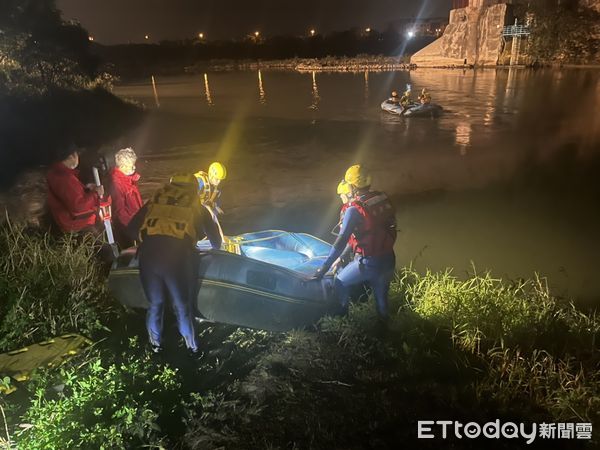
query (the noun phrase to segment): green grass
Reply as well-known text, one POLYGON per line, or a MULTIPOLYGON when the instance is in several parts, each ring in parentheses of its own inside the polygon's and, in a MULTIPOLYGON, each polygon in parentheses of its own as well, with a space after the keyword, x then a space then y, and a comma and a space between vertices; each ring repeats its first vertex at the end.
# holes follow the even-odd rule
POLYGON ((0 227, 0 300, 0 352, 11 350, 67 332, 76 331, 89 336, 104 328, 107 321, 119 309, 109 296, 100 266, 95 263, 96 257, 92 238, 79 240, 71 236, 55 239, 48 235, 7 222, 0 227))
MULTIPOLYGON (((422 447, 424 443, 415 441, 417 419, 446 418, 485 421, 503 417, 518 421, 591 422, 600 426, 600 387, 597 338, 600 322, 594 315, 586 315, 550 296, 542 279, 507 284, 486 274, 474 275, 463 282, 448 273, 420 275, 411 270, 403 270, 393 285, 391 303, 393 314, 386 331, 379 326, 372 302, 353 305, 348 316, 343 318, 324 318, 315 332, 292 332, 274 341, 269 349, 257 357, 254 368, 246 377, 228 386, 208 403, 204 402, 184 439, 189 448, 366 448, 393 448, 397 442, 422 447)), ((519 441, 509 448, 522 448, 519 441)))
POLYGON ((19 419, 21 423, 13 437, 19 449, 89 449, 138 448, 142 446, 149 448, 163 448, 164 435, 158 422, 160 414, 167 416, 172 411, 173 405, 169 399, 177 399, 181 385, 177 369, 150 360, 148 354, 137 351, 137 340, 132 338, 128 356, 120 358, 108 352, 93 351, 84 359, 52 372, 47 371, 39 372, 30 383, 32 398, 19 419))
MULTIPOLYGON (((475 272, 464 281, 447 272, 419 274, 409 268, 399 272, 391 288, 390 319, 385 328, 378 320, 372 300, 353 303, 346 317, 324 317, 314 329, 275 333, 218 325, 200 329, 200 342, 207 355, 197 365, 182 360, 182 348, 174 348, 165 361, 152 360, 139 343, 146 340, 139 316, 116 325, 108 340, 59 369, 38 372, 31 382, 0 401, 6 420, 0 419, 0 445, 22 448, 122 448, 257 449, 302 448, 325 449, 397 448, 400 442, 408 448, 437 448, 443 443, 416 441, 416 420, 447 419, 482 422, 498 419, 528 422, 590 422, 600 427, 600 349, 598 343, 600 320, 595 314, 581 312, 571 303, 551 297, 544 279, 508 282, 475 272)), ((3 255, 0 260, 7 276, 0 281, 9 301, 1 306, 11 317, 2 321, 2 343, 4 350, 65 331, 95 332, 107 326, 113 310, 91 248, 68 239, 55 241, 44 235, 27 236, 22 228, 2 228, 3 255)), ((478 448, 475 443, 453 441, 454 448, 478 448)), ((522 448, 522 442, 500 442, 501 448, 522 448)))

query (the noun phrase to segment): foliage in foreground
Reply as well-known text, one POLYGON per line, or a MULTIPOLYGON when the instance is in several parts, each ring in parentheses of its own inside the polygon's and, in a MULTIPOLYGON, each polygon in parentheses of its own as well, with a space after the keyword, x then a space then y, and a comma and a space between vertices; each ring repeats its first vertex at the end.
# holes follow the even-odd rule
POLYGON ((11 350, 67 332, 76 331, 89 336, 104 328, 108 319, 116 310, 116 305, 109 296, 98 264, 94 263, 96 257, 93 242, 89 238, 82 241, 68 235, 56 240, 47 234, 40 234, 6 221, 0 228, 0 311, 0 352, 11 350))
POLYGON ((20 419, 19 430, 15 432, 13 438, 19 449, 65 449, 69 448, 92 449, 135 448, 143 445, 152 448, 163 448, 160 426, 158 420, 160 414, 167 416, 173 411, 166 405, 172 405, 169 399, 178 397, 181 386, 177 369, 150 361, 147 353, 136 352, 136 340, 132 338, 128 356, 119 358, 108 352, 100 353, 94 350, 83 363, 71 363, 66 367, 54 372, 39 372, 28 387, 34 393, 30 404, 20 419))
MULTIPOLYGON (((372 302, 354 303, 347 317, 324 317, 317 329, 277 334, 218 325, 207 328, 200 333, 206 356, 193 365, 175 357, 167 363, 155 361, 138 348, 136 339, 128 339, 125 327, 114 331, 124 343, 118 347, 113 344, 55 371, 42 371, 26 389, 31 392, 28 402, 0 402, 8 414, 8 437, 20 448, 171 448, 178 445, 192 449, 308 448, 321 449, 397 448, 399 442, 417 448, 441 443, 416 441, 416 420, 433 418, 483 422, 499 418, 519 422, 592 422, 596 429, 600 424, 599 334, 600 322, 596 316, 579 312, 572 306, 551 297, 542 279, 508 284, 484 274, 460 281, 448 272, 420 274, 404 269, 392 286, 391 319, 386 329, 377 320, 372 302)), ((481 442, 453 442, 454 448, 480 448, 481 442)), ((523 442, 499 442, 502 448, 522 448, 523 442)), ((89 297, 95 308, 103 308, 96 292, 89 297)))
MULTIPOLYGON (((423 447, 426 443, 415 440, 416 420, 434 417, 483 422, 503 417, 513 421, 590 422, 600 426, 600 379, 598 375, 600 321, 550 297, 546 286, 539 280, 508 285, 485 274, 461 281, 447 273, 421 275, 406 269, 393 287, 394 314, 386 331, 378 327, 372 305, 354 304, 348 317, 323 319, 318 332, 291 332, 258 358, 253 371, 195 411, 195 420, 185 436, 187 447, 198 449, 234 448, 395 448, 395 443, 401 442, 423 447), (264 428, 265 422, 277 425, 264 428)), ((523 442, 515 442, 503 448, 521 448, 523 442)), ((454 442, 460 448, 469 448, 469 442, 454 442)))

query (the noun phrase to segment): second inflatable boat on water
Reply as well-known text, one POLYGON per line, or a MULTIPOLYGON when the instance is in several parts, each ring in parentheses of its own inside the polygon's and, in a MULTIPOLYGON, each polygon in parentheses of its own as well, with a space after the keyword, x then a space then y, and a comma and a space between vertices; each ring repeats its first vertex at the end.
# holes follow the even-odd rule
POLYGON ((439 105, 432 103, 423 104, 417 103, 411 103, 406 109, 401 106, 402 105, 386 100, 380 104, 382 110, 390 113, 410 117, 437 117, 443 112, 443 108, 439 105))
MULTIPOLYGON (((236 325, 275 331, 281 331, 313 324, 323 315, 336 311, 337 303, 334 296, 332 275, 318 281, 310 277, 327 258, 331 245, 309 234, 270 230, 239 235, 228 239, 228 251, 211 251, 208 241, 199 241, 198 246, 198 284, 194 302, 198 312, 208 320, 236 325)), ((148 306, 139 278, 136 248, 124 250, 114 263, 109 276, 109 288, 116 299, 126 306, 144 308, 148 306)))

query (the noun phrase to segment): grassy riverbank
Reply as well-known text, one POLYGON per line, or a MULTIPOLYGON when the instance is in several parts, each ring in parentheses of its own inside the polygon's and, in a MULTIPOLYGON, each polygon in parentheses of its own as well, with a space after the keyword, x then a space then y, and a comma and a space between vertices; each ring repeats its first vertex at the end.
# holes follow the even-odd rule
MULTIPOLYGON (((2 352, 67 331, 78 331, 103 342, 57 370, 39 370, 30 382, 19 383, 17 392, 0 398, 7 424, 0 423, 0 446, 24 449, 69 448, 188 448, 195 449, 302 448, 331 449, 422 447, 482 448, 524 448, 524 441, 416 440, 417 420, 454 420, 484 422, 497 419, 518 422, 590 422, 600 427, 600 378, 598 374, 600 319, 550 295, 543 280, 504 282, 476 272, 463 282, 448 272, 419 274, 407 268, 399 272, 391 290, 391 320, 386 328, 377 322, 372 300, 354 302, 347 317, 325 317, 312 329, 277 334, 222 325, 204 326, 199 331, 205 356, 197 362, 187 361, 172 326, 168 327, 171 346, 163 360, 153 359, 146 349, 142 315, 128 315, 108 299, 101 270, 94 264, 92 250, 71 240, 53 240, 43 234, 32 237, 14 225, 0 232, 0 294, 3 299, 0 329, 2 352)), ((593 448, 593 442, 564 441, 557 448, 593 448)))

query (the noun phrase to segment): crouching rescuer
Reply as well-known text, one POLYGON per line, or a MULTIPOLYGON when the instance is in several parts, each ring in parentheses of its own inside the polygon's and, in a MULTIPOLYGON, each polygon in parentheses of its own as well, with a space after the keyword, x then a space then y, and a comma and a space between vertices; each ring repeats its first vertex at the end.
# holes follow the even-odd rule
POLYGON ((172 302, 179 330, 191 355, 199 353, 193 323, 193 305, 197 284, 196 243, 206 235, 210 241, 213 249, 219 249, 221 245, 221 235, 208 210, 201 203, 197 178, 192 174, 173 175, 170 181, 156 192, 153 197, 134 217, 130 223, 129 230, 139 229, 140 242, 139 251, 139 266, 141 282, 150 305, 147 313, 146 324, 152 350, 157 353, 162 350, 164 306, 169 296, 172 302))
POLYGON ((374 294, 378 314, 381 319, 388 319, 388 292, 395 268, 395 256, 393 248, 396 237, 396 228, 395 211, 386 193, 371 190, 371 177, 362 165, 355 165, 346 170, 345 181, 351 188, 351 196, 348 202, 343 204, 341 212, 342 220, 340 232, 328 257, 321 268, 315 274, 315 278, 322 278, 328 271, 344 250, 347 244, 351 247, 354 254, 352 261, 337 274, 335 281, 335 291, 343 309, 347 309, 350 298, 350 291, 353 286, 368 282, 374 294))

